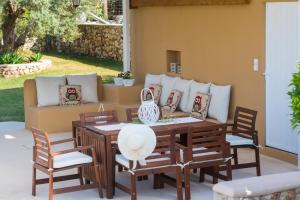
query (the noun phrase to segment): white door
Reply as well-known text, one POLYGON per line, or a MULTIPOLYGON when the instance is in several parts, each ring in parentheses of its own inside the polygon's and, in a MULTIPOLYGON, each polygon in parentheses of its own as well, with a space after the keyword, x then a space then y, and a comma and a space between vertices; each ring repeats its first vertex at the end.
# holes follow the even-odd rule
POLYGON ((266 89, 266 145, 275 148, 294 153, 297 153, 297 134, 291 127, 290 119, 291 109, 289 108, 290 102, 289 96, 286 94, 290 89, 288 86, 290 82, 292 75, 297 69, 296 64, 297 58, 298 8, 297 2, 282 2, 274 3, 267 3, 266 10, 266 89))

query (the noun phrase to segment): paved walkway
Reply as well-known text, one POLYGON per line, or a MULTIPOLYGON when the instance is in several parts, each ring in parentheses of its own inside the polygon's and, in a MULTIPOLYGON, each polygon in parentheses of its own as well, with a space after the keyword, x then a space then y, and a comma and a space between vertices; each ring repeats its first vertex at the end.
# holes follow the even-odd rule
MULTIPOLYGON (((24 123, 14 122, 5 122, 0 124, 0 196, 0 200, 47 200, 48 196, 48 189, 47 185, 38 186, 36 198, 31 196, 31 172, 32 142, 33 144, 31 133, 27 130, 24 129, 24 123)), ((152 181, 151 177, 149 181, 138 182, 138 199, 142 200, 165 199, 176 199, 176 189, 168 186, 160 190, 152 190, 152 181)), ((262 174, 268 174, 279 173, 297 170, 296 166, 268 157, 262 155, 262 174)), ((209 179, 204 183, 201 184, 197 182, 198 178, 198 175, 193 175, 191 185, 192 199, 211 200, 213 199, 211 179, 209 179)), ((65 194, 55 196, 55 200, 94 200, 99 199, 98 197, 97 190, 90 190, 65 194)), ((242 170, 237 170, 233 172, 233 178, 237 179, 255 176, 255 169, 244 169, 242 170)), ((53 134, 49 137, 54 140, 70 137, 72 133, 61 133, 57 134, 53 134)), ((117 189, 115 199, 122 200, 130 199, 129 195, 117 189)), ((117 174, 117 178, 120 182, 129 183, 129 179, 128 174, 125 173, 117 174)), ((242 160, 248 160, 253 158, 252 154, 251 157, 248 151, 243 151, 242 160)), ((70 185, 74 183, 68 182, 59 184, 70 185)))

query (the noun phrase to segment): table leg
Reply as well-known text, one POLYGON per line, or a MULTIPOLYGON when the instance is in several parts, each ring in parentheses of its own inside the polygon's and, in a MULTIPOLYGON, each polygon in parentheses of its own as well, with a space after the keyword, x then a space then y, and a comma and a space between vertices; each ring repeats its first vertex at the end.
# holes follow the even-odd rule
POLYGON ((72 122, 72 137, 75 138, 76 138, 76 126, 74 122, 72 122))
POLYGON ((114 195, 114 186, 113 173, 114 173, 113 170, 115 170, 115 169, 113 165, 113 155, 112 150, 111 139, 108 135, 108 137, 106 137, 106 172, 106 177, 107 179, 106 184, 107 182, 106 189, 106 195, 108 199, 112 199, 114 195))

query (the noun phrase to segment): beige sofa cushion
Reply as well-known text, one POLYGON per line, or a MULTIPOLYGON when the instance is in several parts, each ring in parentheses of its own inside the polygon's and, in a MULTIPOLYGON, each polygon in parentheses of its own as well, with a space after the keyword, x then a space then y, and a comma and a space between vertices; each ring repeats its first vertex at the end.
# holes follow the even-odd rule
POLYGON ((97 74, 88 74, 86 75, 68 75, 67 78, 68 85, 81 85, 82 102, 85 103, 96 103, 98 102, 97 85, 97 74))
POLYGON ((49 106, 53 106, 58 105, 60 104, 59 91, 59 86, 61 85, 65 85, 66 83, 66 77, 62 76, 64 77, 37 77, 35 78, 36 84, 37 97, 38 107, 49 106))
POLYGON ((171 91, 172 90, 174 89, 175 83, 179 78, 177 77, 163 76, 162 81, 161 79, 162 91, 160 99, 160 106, 165 106, 166 104, 171 91))
POLYGON ((222 123, 226 123, 227 122, 228 114, 230 99, 230 91, 231 87, 230 85, 224 86, 219 86, 212 84, 210 88, 211 99, 208 112, 208 116, 216 119, 222 123))
POLYGON ((190 97, 190 86, 192 82, 191 80, 185 80, 180 78, 176 80, 175 84, 174 89, 178 90, 183 93, 182 94, 181 100, 179 105, 179 109, 184 112, 188 112, 187 108, 189 99, 190 97))
POLYGON ((146 88, 150 88, 148 87, 152 84, 156 84, 161 85, 161 82, 162 78, 166 75, 162 74, 158 75, 152 74, 147 74, 145 78, 145 82, 144 87, 146 88))
POLYGON ((278 174, 267 175, 259 177, 255 177, 237 180, 226 182, 222 182, 217 184, 213 187, 213 191, 218 194, 223 194, 221 195, 233 198, 248 197, 254 197, 284 191, 288 191, 288 190, 300 188, 300 172, 296 171, 298 172, 293 172, 278 174))

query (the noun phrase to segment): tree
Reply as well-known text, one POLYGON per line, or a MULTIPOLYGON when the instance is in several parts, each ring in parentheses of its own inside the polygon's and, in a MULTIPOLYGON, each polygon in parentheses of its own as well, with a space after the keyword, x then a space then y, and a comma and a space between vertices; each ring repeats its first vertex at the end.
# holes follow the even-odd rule
POLYGON ((53 36, 57 36, 61 38, 65 41, 72 41, 80 36, 76 20, 78 14, 83 11, 87 11, 92 12, 103 17, 102 0, 81 0, 81 6, 76 9, 72 6, 72 0, 0 0, 0 7, 2 7, 2 12, 0 18, 1 33, 2 37, 2 42, 0 45, 0 52, 12 52, 16 50, 21 46, 25 44, 27 38, 32 37, 44 38, 46 35, 53 36))

